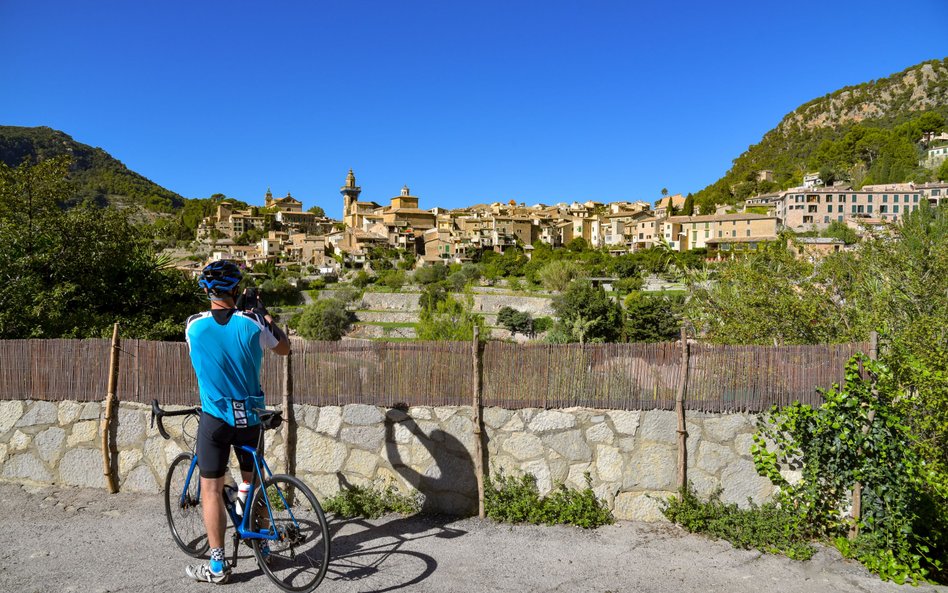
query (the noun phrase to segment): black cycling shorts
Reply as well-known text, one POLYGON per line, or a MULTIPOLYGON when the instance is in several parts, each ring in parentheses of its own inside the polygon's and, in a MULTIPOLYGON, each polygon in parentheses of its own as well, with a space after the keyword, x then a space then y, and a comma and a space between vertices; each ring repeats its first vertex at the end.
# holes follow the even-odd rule
POLYGON ((196 448, 201 478, 219 478, 225 476, 231 447, 233 447, 242 471, 248 472, 253 470, 253 455, 239 449, 240 445, 256 448, 261 428, 259 424, 247 427, 233 427, 222 420, 203 412, 199 424, 196 448))

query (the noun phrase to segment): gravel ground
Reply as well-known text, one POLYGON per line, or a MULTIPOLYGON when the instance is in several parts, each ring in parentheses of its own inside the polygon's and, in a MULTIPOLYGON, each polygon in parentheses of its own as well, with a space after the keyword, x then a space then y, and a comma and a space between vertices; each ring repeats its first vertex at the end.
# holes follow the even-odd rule
MULTIPOLYGON (((333 518, 333 560, 320 592, 379 592, 400 590, 418 592, 490 591, 635 592, 795 592, 806 593, 898 591, 900 586, 879 581, 854 562, 843 560, 835 550, 822 549, 807 563, 733 548, 728 543, 691 535, 669 525, 622 523, 592 531, 566 527, 509 526, 473 519, 391 517, 377 521, 345 521, 333 518)), ((160 495, 107 494, 103 491, 55 488, 33 488, 0 483, 0 592, 73 592, 94 593, 129 591, 189 592, 214 589, 212 585, 189 582, 183 571, 189 559, 175 547, 167 528, 160 495)), ((277 591, 256 566, 251 554, 242 553, 228 590, 277 591)), ((901 591, 948 592, 948 587, 905 588, 901 591)))

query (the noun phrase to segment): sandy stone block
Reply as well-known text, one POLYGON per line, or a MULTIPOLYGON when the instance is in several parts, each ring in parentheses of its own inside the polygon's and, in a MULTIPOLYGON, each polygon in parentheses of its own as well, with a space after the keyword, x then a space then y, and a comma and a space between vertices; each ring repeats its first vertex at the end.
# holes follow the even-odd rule
POLYGON ((580 461, 590 461, 592 458, 592 451, 579 430, 569 430, 565 432, 544 435, 542 438, 544 444, 561 455, 566 459, 573 462, 580 461))
POLYGON ((512 411, 496 407, 489 407, 483 409, 483 421, 486 426, 497 429, 501 427, 510 419, 513 414, 512 411))
POLYGON ((119 476, 127 476, 130 471, 142 460, 143 456, 142 452, 138 449, 128 449, 120 452, 118 457, 119 465, 119 476))
POLYGON ((747 431, 753 427, 751 420, 749 415, 738 413, 733 413, 707 417, 703 423, 706 438, 721 443, 731 443, 740 434, 747 431))
POLYGON ((508 433, 516 433, 520 432, 524 430, 525 426, 524 422, 520 416, 515 413, 500 430, 501 432, 508 433))
POLYGON ((631 457, 623 482, 625 489, 665 490, 672 491, 676 488, 677 474, 677 452, 675 448, 667 446, 654 444, 644 446, 631 457))
POLYGON ((332 436, 338 436, 342 421, 342 408, 335 406, 321 408, 318 418, 316 428, 316 432, 332 436))
POLYGON ((594 425, 586 430, 586 440, 593 443, 612 444, 615 438, 615 435, 606 423, 599 423, 594 425))
POLYGON ((77 420, 82 410, 82 405, 81 403, 69 400, 59 402, 58 411, 58 422, 60 426, 65 426, 74 422, 77 420))
POLYGON ((103 473, 103 464, 101 452, 96 449, 88 448, 69 449, 64 455, 59 465, 59 473, 62 483, 72 486, 102 488, 107 487, 103 473))
POLYGON ((92 441, 97 437, 99 425, 98 421, 90 420, 78 422, 72 426, 72 429, 67 439, 67 446, 72 447, 80 443, 92 441))
POLYGON ((702 498, 707 498, 719 489, 721 486, 720 480, 715 476, 698 469, 689 469, 687 476, 698 496, 702 498))
POLYGON ((735 455, 730 448, 710 441, 704 441, 699 444, 696 461, 696 466, 701 469, 712 474, 716 473, 729 463, 736 460, 735 455))
POLYGON ((23 427, 34 426, 58 423, 58 409, 55 403, 43 401, 35 401, 29 408, 19 419, 15 424, 16 427, 23 427))
POLYGON ((526 460, 542 456, 544 451, 542 441, 535 435, 527 433, 519 433, 511 436, 503 443, 503 450, 519 460, 526 460))
POLYGON ((334 439, 325 437, 301 426, 298 431, 297 450, 297 468, 299 472, 322 473, 336 472, 341 469, 346 457, 347 451, 345 446, 334 439))
POLYGON ((674 412, 659 410, 645 412, 639 435, 641 440, 657 443, 676 444, 678 435, 677 432, 677 418, 674 412))
POLYGON ((350 452, 350 454, 344 466, 346 473, 355 473, 370 478, 374 477, 379 458, 375 454, 355 449, 350 452))
POLYGON ((433 417, 432 412, 430 407, 418 406, 409 408, 409 414, 413 419, 418 420, 429 420, 433 417))
POLYGON ((721 473, 721 483, 723 487, 722 500, 727 503, 735 503, 742 507, 746 507, 748 497, 758 504, 764 502, 772 496, 774 489, 773 485, 767 478, 760 476, 757 472, 753 462, 747 459, 742 458, 728 465, 721 473))
MULTIPOLYGON (((26 480, 37 482, 41 482, 50 483, 54 481, 53 477, 43 462, 31 453, 24 453, 15 455, 5 462, 2 469, 2 478, 26 480)), ((101 476, 102 472, 100 467, 99 475, 101 476)))
POLYGON ((9 445, 12 451, 20 451, 25 449, 31 444, 31 437, 21 431, 17 430, 9 441, 9 445))
POLYGON ((88 402, 83 404, 82 405, 82 410, 78 419, 81 420, 96 420, 100 419, 102 405, 97 402, 88 402))
POLYGON ((617 495, 615 499, 613 515, 620 520, 628 520, 652 522, 666 522, 667 520, 661 512, 662 501, 674 493, 667 492, 657 492, 649 494, 624 492, 617 495))
POLYGON ((345 423, 358 426, 366 426, 380 423, 384 420, 384 416, 377 406, 363 404, 350 404, 343 407, 342 418, 345 423))
POLYGON ((531 474, 536 478, 538 489, 541 495, 547 495, 552 489, 553 485, 551 471, 545 460, 537 460, 529 462, 523 464, 521 469, 526 474, 531 474))
POLYGON ((443 406, 434 408, 435 415, 439 421, 443 422, 454 415, 457 411, 457 409, 453 407, 445 407, 443 406))
POLYGON ((116 428, 116 446, 121 449, 139 445, 146 436, 147 423, 145 421, 143 411, 128 409, 123 407, 118 410, 116 428))
POLYGON ((641 416, 641 412, 635 411, 611 411, 607 413, 611 420, 616 431, 620 434, 634 436, 640 424, 641 416))
POLYGON ((155 493, 159 492, 159 487, 154 475, 150 469, 144 465, 140 465, 132 470, 125 479, 120 486, 121 490, 130 492, 155 493))
POLYGON ((61 453, 66 436, 65 432, 62 428, 56 427, 52 427, 40 433, 34 438, 33 443, 36 450, 40 457, 47 463, 51 463, 58 459, 61 453))
POLYGON ((22 416, 25 410, 25 404, 21 401, 0 401, 0 435, 2 435, 12 428, 22 416))
POLYGON ((340 439, 344 442, 356 447, 375 452, 379 451, 384 441, 385 433, 385 427, 379 424, 372 426, 348 426, 342 429, 340 439))
POLYGON ((736 436, 734 440, 734 450, 737 455, 743 456, 748 458, 752 458, 751 448, 754 444, 753 433, 744 433, 736 436))
POLYGON ((587 484, 585 478, 585 472, 593 473, 590 471, 594 468, 592 463, 581 463, 577 464, 569 465, 567 476, 565 480, 565 484, 570 487, 577 489, 583 489, 587 487, 587 484))
POLYGON ((7 444, 0 443, 0 466, 6 461, 8 454, 9 450, 7 444))
POLYGON ((598 445, 596 448, 596 467, 599 480, 605 482, 616 482, 622 479, 624 461, 620 452, 617 448, 609 445, 598 445))
POLYGON ((554 410, 545 410, 540 412, 529 421, 529 430, 533 432, 538 433, 567 429, 572 428, 576 425, 576 418, 571 414, 554 410))

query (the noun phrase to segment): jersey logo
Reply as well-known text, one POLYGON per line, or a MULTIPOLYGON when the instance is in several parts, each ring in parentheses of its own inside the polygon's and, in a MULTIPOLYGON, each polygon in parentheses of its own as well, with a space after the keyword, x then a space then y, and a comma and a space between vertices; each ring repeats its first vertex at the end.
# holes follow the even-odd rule
POLYGON ((244 427, 248 426, 248 420, 244 401, 232 401, 233 405, 234 427, 244 427))

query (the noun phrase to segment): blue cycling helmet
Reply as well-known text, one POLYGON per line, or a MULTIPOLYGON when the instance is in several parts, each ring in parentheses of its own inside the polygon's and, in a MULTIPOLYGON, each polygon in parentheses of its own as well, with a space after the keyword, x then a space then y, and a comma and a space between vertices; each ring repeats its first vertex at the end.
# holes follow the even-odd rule
POLYGON ((232 262, 225 260, 219 260, 209 264, 203 269, 199 284, 202 288, 207 289, 210 297, 225 297, 232 296, 236 289, 242 277, 240 269, 232 262))

